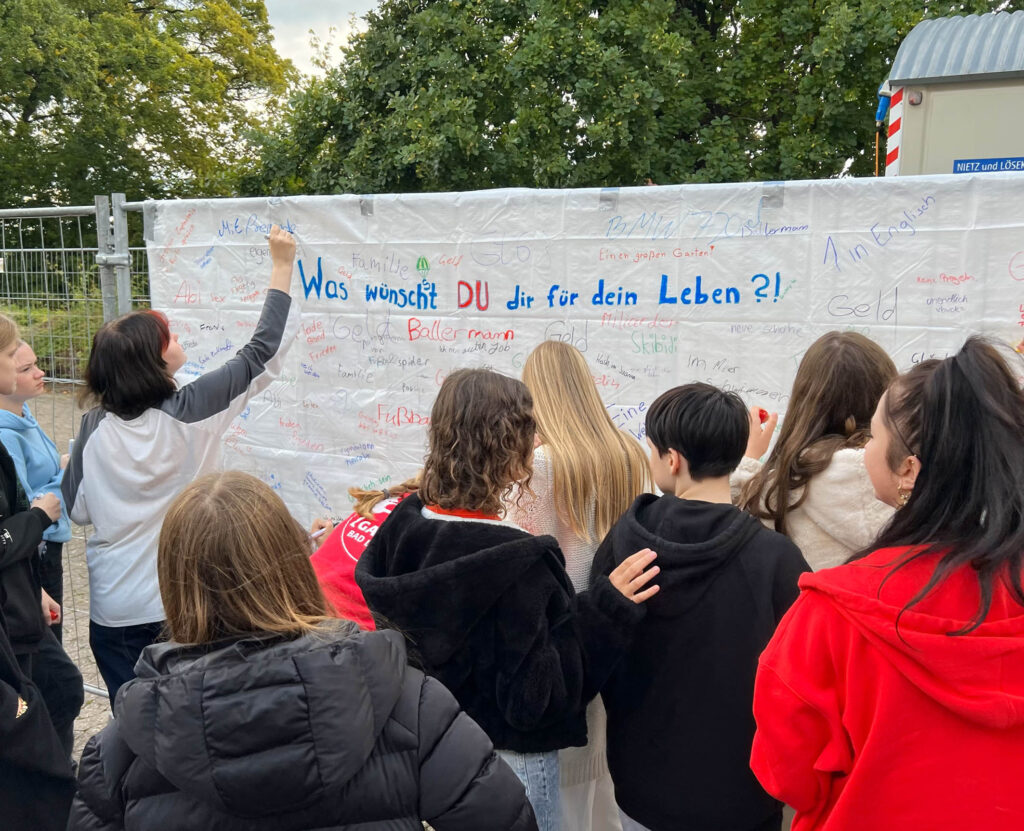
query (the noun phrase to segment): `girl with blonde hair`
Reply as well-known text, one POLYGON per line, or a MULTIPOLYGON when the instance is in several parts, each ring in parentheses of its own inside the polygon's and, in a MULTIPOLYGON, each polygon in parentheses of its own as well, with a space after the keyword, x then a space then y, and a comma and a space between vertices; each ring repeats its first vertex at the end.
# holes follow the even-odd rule
POLYGON ((890 508, 876 500, 864 464, 864 451, 874 410, 889 383, 897 376, 896 366, 881 346, 858 333, 833 331, 818 338, 808 349, 798 367, 785 417, 777 441, 763 464, 759 460, 767 449, 779 417, 774 412, 763 426, 754 407, 750 416, 750 437, 744 459, 730 481, 738 505, 760 519, 767 526, 792 538, 814 570, 840 565, 854 552, 868 545, 893 514, 890 508))
MULTIPOLYGON (((52 611, 59 616, 59 610, 46 603, 38 577, 38 552, 45 531, 62 516, 60 500, 51 492, 44 492, 28 503, 18 484, 15 462, 0 443, 0 804, 3 808, 3 827, 12 831, 55 831, 64 827, 73 790, 70 761, 74 720, 82 704, 81 676, 48 628, 52 611)), ((20 345, 17 323, 0 314, 0 395, 12 396, 19 386, 16 356, 20 345)))
MULTIPOLYGON (((555 536, 566 560, 566 570, 577 593, 589 589, 591 567, 598 545, 636 497, 650 488, 648 459, 640 444, 615 427, 596 388, 584 356, 574 346, 549 339, 533 349, 524 366, 523 379, 533 399, 537 434, 530 493, 523 492, 509 505, 512 519, 530 533, 555 536)), ((587 708, 588 746, 562 750, 559 757, 563 831, 590 829, 614 831, 620 827, 605 751, 606 720, 602 702, 596 697, 587 708)))
POLYGON ((335 619, 311 569, 309 537, 269 486, 246 473, 228 472, 202 477, 186 488, 166 513, 159 539, 158 572, 169 642, 148 646, 140 656, 138 677, 126 683, 115 702, 116 719, 88 743, 82 758, 79 790, 68 829, 118 828, 174 831, 199 828, 380 829, 420 829, 424 820, 439 831, 476 831, 481 828, 529 830, 537 828, 521 784, 496 756, 486 736, 460 709, 445 687, 407 664, 402 636, 393 632, 360 632, 355 623, 335 619))

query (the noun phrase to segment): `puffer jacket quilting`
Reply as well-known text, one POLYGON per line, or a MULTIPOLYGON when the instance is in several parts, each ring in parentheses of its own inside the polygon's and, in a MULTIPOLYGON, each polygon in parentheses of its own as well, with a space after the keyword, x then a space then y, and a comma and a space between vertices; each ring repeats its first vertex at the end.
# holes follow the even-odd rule
POLYGON ((140 677, 125 685, 115 704, 116 720, 90 741, 82 758, 79 790, 68 829, 188 829, 301 831, 305 829, 358 829, 362 831, 421 831, 423 819, 440 831, 536 828, 523 788, 510 769, 496 757, 488 739, 440 683, 407 666, 403 639, 394 632, 360 633, 347 622, 336 630, 287 641, 242 640, 207 652, 168 643, 147 648, 137 668, 140 677))

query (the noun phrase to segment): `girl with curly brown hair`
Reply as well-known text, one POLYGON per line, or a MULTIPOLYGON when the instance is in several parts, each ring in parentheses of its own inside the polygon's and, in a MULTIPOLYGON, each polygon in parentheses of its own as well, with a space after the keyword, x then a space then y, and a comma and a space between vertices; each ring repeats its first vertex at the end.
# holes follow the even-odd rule
POLYGON ((584 593, 576 596, 556 540, 550 536, 533 537, 503 516, 504 500, 517 485, 528 490, 536 429, 530 393, 522 382, 487 370, 460 370, 445 379, 431 413, 428 450, 418 493, 405 497, 379 529, 357 565, 356 578, 372 611, 402 630, 421 658, 426 671, 440 679, 484 730, 524 783, 542 831, 559 828, 558 749, 587 744, 585 709, 630 641, 643 602, 658 590, 648 582, 658 573, 652 550, 639 551, 584 593))

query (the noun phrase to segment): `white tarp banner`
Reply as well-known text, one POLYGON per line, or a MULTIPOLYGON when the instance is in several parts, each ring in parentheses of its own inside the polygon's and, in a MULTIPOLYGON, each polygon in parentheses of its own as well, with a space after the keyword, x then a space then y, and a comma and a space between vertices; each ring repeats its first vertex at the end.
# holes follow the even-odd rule
POLYGON ((246 342, 254 327, 271 267, 265 235, 274 222, 294 232, 299 244, 293 294, 304 319, 283 377, 254 399, 225 437, 224 465, 250 471, 274 486, 300 519, 348 511, 347 487, 396 483, 417 469, 425 451, 425 425, 439 385, 453 368, 483 365, 518 377, 529 351, 543 339, 558 338, 582 350, 615 424, 642 440, 645 408, 661 391, 698 379, 739 392, 748 403, 784 411, 797 364, 810 342, 829 329, 855 329, 883 344, 902 370, 926 357, 952 354, 973 331, 1015 344, 1024 334, 1024 175, 1008 174, 561 191, 507 190, 449 194, 301 197, 147 203, 149 261, 153 307, 166 311, 190 359, 178 378, 183 383, 222 363, 246 342))

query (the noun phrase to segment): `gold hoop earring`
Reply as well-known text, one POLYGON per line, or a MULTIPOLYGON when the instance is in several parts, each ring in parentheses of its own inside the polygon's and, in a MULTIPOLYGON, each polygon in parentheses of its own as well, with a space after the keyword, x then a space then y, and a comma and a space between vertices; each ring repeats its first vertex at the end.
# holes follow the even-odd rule
POLYGON ((911 495, 911 491, 905 491, 902 486, 898 486, 897 490, 897 494, 899 503, 899 508, 905 507, 909 500, 911 495))

